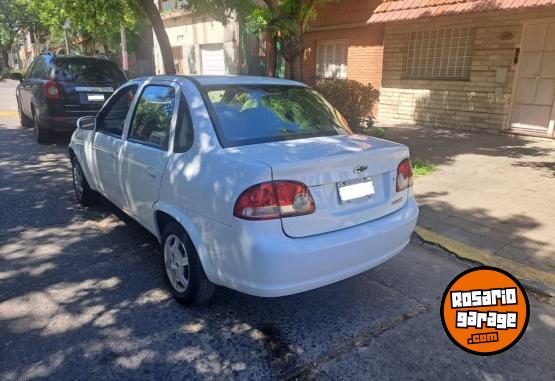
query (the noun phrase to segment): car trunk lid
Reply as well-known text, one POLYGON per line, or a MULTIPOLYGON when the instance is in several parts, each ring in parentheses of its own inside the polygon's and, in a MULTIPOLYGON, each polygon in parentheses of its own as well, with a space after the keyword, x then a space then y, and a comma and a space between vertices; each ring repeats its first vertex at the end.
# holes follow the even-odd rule
POLYGON ((282 218, 282 226, 285 234, 292 237, 302 237, 320 234, 357 225, 380 218, 401 208, 407 200, 408 191, 396 192, 395 185, 397 167, 402 160, 408 157, 408 149, 403 145, 383 140, 360 135, 310 138, 236 147, 227 149, 265 163, 271 167, 273 180, 290 180, 299 181, 307 185, 314 199, 316 211, 310 215, 282 218))

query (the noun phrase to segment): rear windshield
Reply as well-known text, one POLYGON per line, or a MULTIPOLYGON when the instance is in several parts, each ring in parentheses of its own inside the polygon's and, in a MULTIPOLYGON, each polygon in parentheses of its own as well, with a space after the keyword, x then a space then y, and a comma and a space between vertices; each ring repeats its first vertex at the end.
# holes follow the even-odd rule
POLYGON ((55 80, 62 80, 73 81, 77 83, 110 83, 119 85, 126 81, 125 75, 119 67, 113 61, 95 59, 79 58, 56 59, 53 76, 55 80))
POLYGON ((214 115, 216 128, 221 144, 226 147, 305 138, 338 135, 344 135, 352 133, 343 117, 317 93, 313 90, 305 87, 301 87, 266 85, 232 85, 234 86, 207 87, 205 91, 214 115))

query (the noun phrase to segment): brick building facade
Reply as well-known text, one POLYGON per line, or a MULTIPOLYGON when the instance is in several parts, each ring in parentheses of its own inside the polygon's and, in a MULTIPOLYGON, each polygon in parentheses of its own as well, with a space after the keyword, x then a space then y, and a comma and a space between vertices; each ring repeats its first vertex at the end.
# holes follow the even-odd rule
POLYGON ((382 121, 495 132, 504 131, 554 137, 555 111, 555 1, 545 0, 510 1, 487 3, 474 1, 446 0, 439 6, 425 6, 434 2, 406 0, 390 0, 383 3, 369 20, 385 26, 382 84, 378 119, 382 121))
POLYGON ((379 88, 381 83, 382 71, 383 43, 385 25, 370 25, 366 23, 372 12, 382 1, 376 0, 346 0, 339 2, 332 2, 324 5, 318 9, 318 18, 305 35, 304 40, 306 48, 303 65, 303 78, 305 82, 312 83, 316 78, 331 77, 340 77, 356 80, 363 83, 371 83, 374 87, 379 88), (329 64, 337 66, 344 64, 346 68, 335 70, 326 70, 322 67, 329 64))

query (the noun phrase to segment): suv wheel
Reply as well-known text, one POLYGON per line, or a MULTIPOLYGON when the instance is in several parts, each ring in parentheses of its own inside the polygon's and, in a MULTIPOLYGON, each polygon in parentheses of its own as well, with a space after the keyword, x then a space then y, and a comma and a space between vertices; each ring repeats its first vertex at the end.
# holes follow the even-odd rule
POLYGON ((209 281, 205 274, 195 248, 190 239, 180 225, 171 221, 165 228, 163 232, 162 247, 163 253, 162 262, 164 277, 169 286, 174 298, 185 305, 200 304, 209 300, 213 294, 215 289, 215 285, 209 281))
POLYGON ((33 120, 25 115, 22 110, 19 100, 18 99, 17 105, 18 103, 18 112, 21 126, 26 127, 32 127, 33 125, 33 120))
POLYGON ((71 162, 72 164, 73 183, 76 196, 77 199, 80 204, 86 206, 92 205, 96 200, 96 192, 91 189, 76 158, 72 158, 71 162))
POLYGON ((36 112, 33 112, 33 126, 35 133, 36 141, 40 144, 48 143, 50 137, 48 131, 47 131, 42 127, 40 123, 36 112))

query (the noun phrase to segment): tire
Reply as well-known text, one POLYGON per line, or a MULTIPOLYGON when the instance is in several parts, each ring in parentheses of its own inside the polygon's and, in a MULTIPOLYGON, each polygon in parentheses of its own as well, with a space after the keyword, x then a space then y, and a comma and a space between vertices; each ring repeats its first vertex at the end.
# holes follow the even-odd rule
POLYGON ((79 203, 84 206, 88 206, 92 205, 96 202, 97 198, 97 193, 91 189, 76 158, 72 157, 71 161, 72 165, 72 171, 73 183, 76 196, 79 203))
POLYGON ((164 278, 174 298, 181 303, 187 305, 196 305, 201 304, 207 301, 212 297, 216 286, 208 280, 204 271, 196 250, 190 239, 182 227, 178 224, 170 221, 164 229, 162 236, 162 249, 161 262, 164 278))
POLYGON ((21 126, 26 127, 32 127, 33 125, 33 120, 25 115, 22 110, 19 100, 17 101, 18 107, 18 114, 19 112, 20 122, 21 126))
POLYGON ((50 140, 50 136, 49 131, 45 130, 43 126, 41 126, 41 125, 36 112, 33 112, 33 126, 35 133, 36 141, 40 144, 44 144, 49 142, 50 140))

